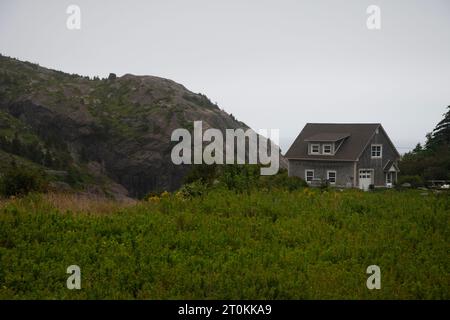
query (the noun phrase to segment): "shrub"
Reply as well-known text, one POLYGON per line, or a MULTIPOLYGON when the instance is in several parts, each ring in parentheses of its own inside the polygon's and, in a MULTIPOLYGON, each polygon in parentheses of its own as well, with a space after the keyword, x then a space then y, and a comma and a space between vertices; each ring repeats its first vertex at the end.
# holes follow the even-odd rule
POLYGON ((271 176, 261 176, 259 183, 259 187, 266 187, 270 189, 275 188, 282 189, 286 189, 292 191, 307 187, 307 183, 302 179, 298 177, 294 176, 288 176, 287 170, 280 170, 278 174, 271 176))
POLYGON ((449 177, 448 169, 447 169, 443 167, 429 167, 424 170, 424 176, 425 180, 447 180, 449 177))
POLYGON ((23 195, 27 194, 31 192, 40 192, 45 190, 47 185, 47 181, 42 173, 35 170, 30 169, 20 168, 14 166, 14 167, 7 171, 1 176, 0 181, 0 194, 6 196, 10 196, 23 195))
POLYGON ((196 181, 200 181, 203 183, 208 184, 212 184, 215 179, 217 178, 218 174, 218 170, 217 165, 210 165, 203 164, 199 165, 194 165, 192 166, 190 171, 189 172, 184 178, 183 183, 188 184, 192 183, 196 181))
POLYGON ((402 185, 405 183, 407 183, 411 184, 412 187, 419 187, 424 185, 424 181, 423 181, 422 177, 421 177, 417 175, 406 175, 404 176, 400 176, 398 180, 397 185, 401 186, 402 185))
POLYGON ((209 187, 221 187, 238 193, 249 192, 254 189, 266 190, 277 189, 282 189, 292 191, 300 189, 308 186, 304 180, 298 177, 289 177, 287 170, 281 169, 277 175, 263 176, 260 173, 261 165, 242 165, 232 164, 223 166, 209 165, 195 165, 184 179, 184 184, 191 184, 194 182, 198 182, 202 185, 209 187))
POLYGON ((251 165, 247 164, 243 165, 238 165, 234 164, 232 165, 226 165, 221 167, 220 174, 218 178, 218 185, 226 189, 231 190, 238 193, 248 192, 256 187, 261 186, 260 165, 251 165))
POLYGON ((201 196, 205 194, 207 190, 207 185, 206 185, 200 181, 194 181, 194 182, 187 184, 183 185, 177 192, 176 194, 178 198, 186 199, 201 196))

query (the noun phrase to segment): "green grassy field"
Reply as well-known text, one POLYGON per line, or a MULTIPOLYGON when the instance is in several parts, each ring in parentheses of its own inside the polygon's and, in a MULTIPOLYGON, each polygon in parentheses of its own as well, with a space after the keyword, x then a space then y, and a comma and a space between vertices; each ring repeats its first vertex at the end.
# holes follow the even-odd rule
POLYGON ((167 195, 127 206, 106 202, 78 203, 62 196, 30 195, 20 199, 0 201, 0 299, 299 299, 450 299, 450 230, 449 226, 450 198, 447 193, 422 195, 419 191, 391 191, 364 193, 357 191, 324 191, 307 189, 296 191, 257 191, 241 194, 220 190, 213 191, 204 196, 186 200, 174 195, 167 195), (366 269, 370 264, 381 267, 381 290, 368 290, 366 269), (81 290, 68 290, 66 268, 77 264, 81 269, 81 290))

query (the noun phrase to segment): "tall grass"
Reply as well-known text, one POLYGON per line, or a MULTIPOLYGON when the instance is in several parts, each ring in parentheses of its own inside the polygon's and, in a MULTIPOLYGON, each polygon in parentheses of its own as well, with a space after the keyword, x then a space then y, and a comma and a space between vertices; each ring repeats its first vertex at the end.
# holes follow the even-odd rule
POLYGON ((450 278, 449 244, 450 236, 449 220, 450 196, 443 194, 429 194, 425 196, 415 191, 400 192, 396 191, 365 193, 354 191, 343 192, 304 189, 291 192, 280 190, 268 192, 257 191, 241 194, 225 190, 214 190, 204 195, 188 199, 169 194, 132 204, 86 202, 82 204, 56 196, 32 196, 0 202, 0 298, 63 299, 326 299, 448 299, 450 278), (82 290, 66 289, 66 267, 75 264, 81 266, 82 290), (366 286, 366 267, 376 264, 381 268, 381 290, 368 290, 366 286))

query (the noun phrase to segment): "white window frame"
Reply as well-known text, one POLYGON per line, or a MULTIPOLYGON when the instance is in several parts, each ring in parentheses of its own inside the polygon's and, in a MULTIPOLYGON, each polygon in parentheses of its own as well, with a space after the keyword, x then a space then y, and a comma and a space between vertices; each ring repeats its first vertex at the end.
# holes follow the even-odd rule
POLYGON ((322 147, 322 154, 325 155, 333 155, 333 149, 332 144, 323 144, 322 147), (328 146, 330 147, 330 152, 328 153, 325 152, 325 147, 328 146))
POLYGON ((320 144, 311 144, 310 154, 320 154, 320 144), (314 147, 316 146, 318 147, 318 151, 316 152, 313 151, 313 147, 314 147))
POLYGON ((335 170, 327 170, 327 180, 330 184, 335 185, 337 181, 337 171, 335 170), (330 178, 329 175, 330 173, 334 173, 334 182, 330 182, 330 178))
POLYGON ((363 168, 359 169, 359 174, 358 176, 360 180, 361 178, 361 174, 362 171, 366 173, 364 173, 365 177, 363 177, 363 179, 365 178, 369 178, 367 177, 367 173, 370 172, 371 183, 372 182, 374 182, 374 174, 375 170, 370 168, 363 168))
POLYGON ((306 169, 305 172, 305 180, 307 183, 311 183, 314 179, 315 173, 313 169, 306 169), (308 181, 308 172, 312 172, 312 177, 311 181, 308 181))
MULTIPOLYGON (((383 145, 381 144, 372 144, 371 147, 371 158, 374 159, 378 159, 382 158, 383 149, 383 145), (378 147, 380 148, 379 153, 380 153, 379 156, 377 155, 374 156, 374 148, 375 148, 378 147)), ((375 152, 377 152, 376 150, 375 152)))

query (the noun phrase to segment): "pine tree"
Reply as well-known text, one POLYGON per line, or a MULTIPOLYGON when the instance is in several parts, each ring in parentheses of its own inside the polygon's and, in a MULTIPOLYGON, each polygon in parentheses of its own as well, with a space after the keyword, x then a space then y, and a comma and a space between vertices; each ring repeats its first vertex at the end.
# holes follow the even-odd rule
POLYGON ((419 142, 414 149, 412 151, 413 154, 420 154, 423 150, 423 148, 421 144, 419 142))
POLYGON ((443 119, 436 125, 433 131, 426 135, 426 143, 423 147, 419 144, 410 152, 404 155, 400 164, 401 175, 406 176, 416 176, 424 181, 431 180, 445 180, 450 179, 450 107, 449 105, 443 119))
POLYGON ((426 149, 431 150, 435 150, 443 146, 446 147, 450 147, 450 106, 447 107, 448 111, 444 115, 444 119, 441 120, 436 126, 432 133, 428 134, 427 136, 426 149))

